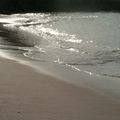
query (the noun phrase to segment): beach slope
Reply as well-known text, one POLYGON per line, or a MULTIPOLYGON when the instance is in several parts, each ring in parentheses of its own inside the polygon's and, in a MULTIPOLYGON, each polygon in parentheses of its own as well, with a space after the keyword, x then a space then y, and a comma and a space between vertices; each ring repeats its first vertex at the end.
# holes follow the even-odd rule
POLYGON ((78 87, 72 84, 70 84, 58 79, 51 76, 42 74, 35 71, 31 68, 20 64, 10 60, 2 59, 1 57, 0 62, 0 120, 120 120, 120 104, 115 102, 104 96, 98 94, 91 90, 84 88, 78 87))

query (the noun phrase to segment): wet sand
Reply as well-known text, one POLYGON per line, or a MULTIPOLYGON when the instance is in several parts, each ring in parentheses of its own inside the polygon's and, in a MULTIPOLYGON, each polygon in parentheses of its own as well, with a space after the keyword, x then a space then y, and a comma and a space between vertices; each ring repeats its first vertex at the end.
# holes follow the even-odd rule
POLYGON ((111 100, 105 96, 100 95, 96 93, 96 92, 86 88, 78 87, 51 76, 36 72, 31 68, 20 64, 13 61, 0 58, 0 120, 120 120, 120 104, 116 102, 111 100))

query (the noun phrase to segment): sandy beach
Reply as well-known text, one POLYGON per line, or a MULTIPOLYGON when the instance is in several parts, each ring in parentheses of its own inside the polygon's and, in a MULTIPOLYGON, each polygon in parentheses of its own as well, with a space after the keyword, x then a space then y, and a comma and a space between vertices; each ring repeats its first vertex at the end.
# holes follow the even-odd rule
POLYGON ((105 96, 100 95, 91 90, 73 85, 58 79, 51 76, 42 74, 35 71, 31 68, 20 64, 13 61, 0 58, 0 120, 120 120, 120 104, 115 102, 111 100, 105 96))

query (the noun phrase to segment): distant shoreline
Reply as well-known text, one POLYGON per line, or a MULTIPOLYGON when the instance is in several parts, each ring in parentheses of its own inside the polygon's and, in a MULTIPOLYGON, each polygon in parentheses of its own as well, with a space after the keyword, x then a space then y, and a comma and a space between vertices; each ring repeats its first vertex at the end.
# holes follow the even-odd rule
POLYGON ((116 1, 109 0, 103 1, 95 0, 91 1, 87 0, 74 0, 74 2, 71 0, 64 2, 66 1, 54 0, 51 1, 47 0, 44 1, 42 0, 24 0, 25 1, 21 0, 22 1, 12 0, 7 1, 5 0, 1 0, 0 5, 0 13, 6 14, 17 13, 34 12, 120 12, 120 1, 116 0, 116 1))

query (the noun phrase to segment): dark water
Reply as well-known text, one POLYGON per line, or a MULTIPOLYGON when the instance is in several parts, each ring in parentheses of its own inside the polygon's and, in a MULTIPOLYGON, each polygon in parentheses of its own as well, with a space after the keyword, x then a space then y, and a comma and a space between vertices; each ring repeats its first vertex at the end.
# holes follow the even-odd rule
POLYGON ((29 12, 61 12, 76 12, 80 11, 87 12, 104 11, 104 12, 109 11, 120 12, 120 0, 23 0, 17 1, 19 0, 1 0, 0 3, 0 13, 8 14, 11 13, 15 13, 22 12, 20 13, 29 12))

